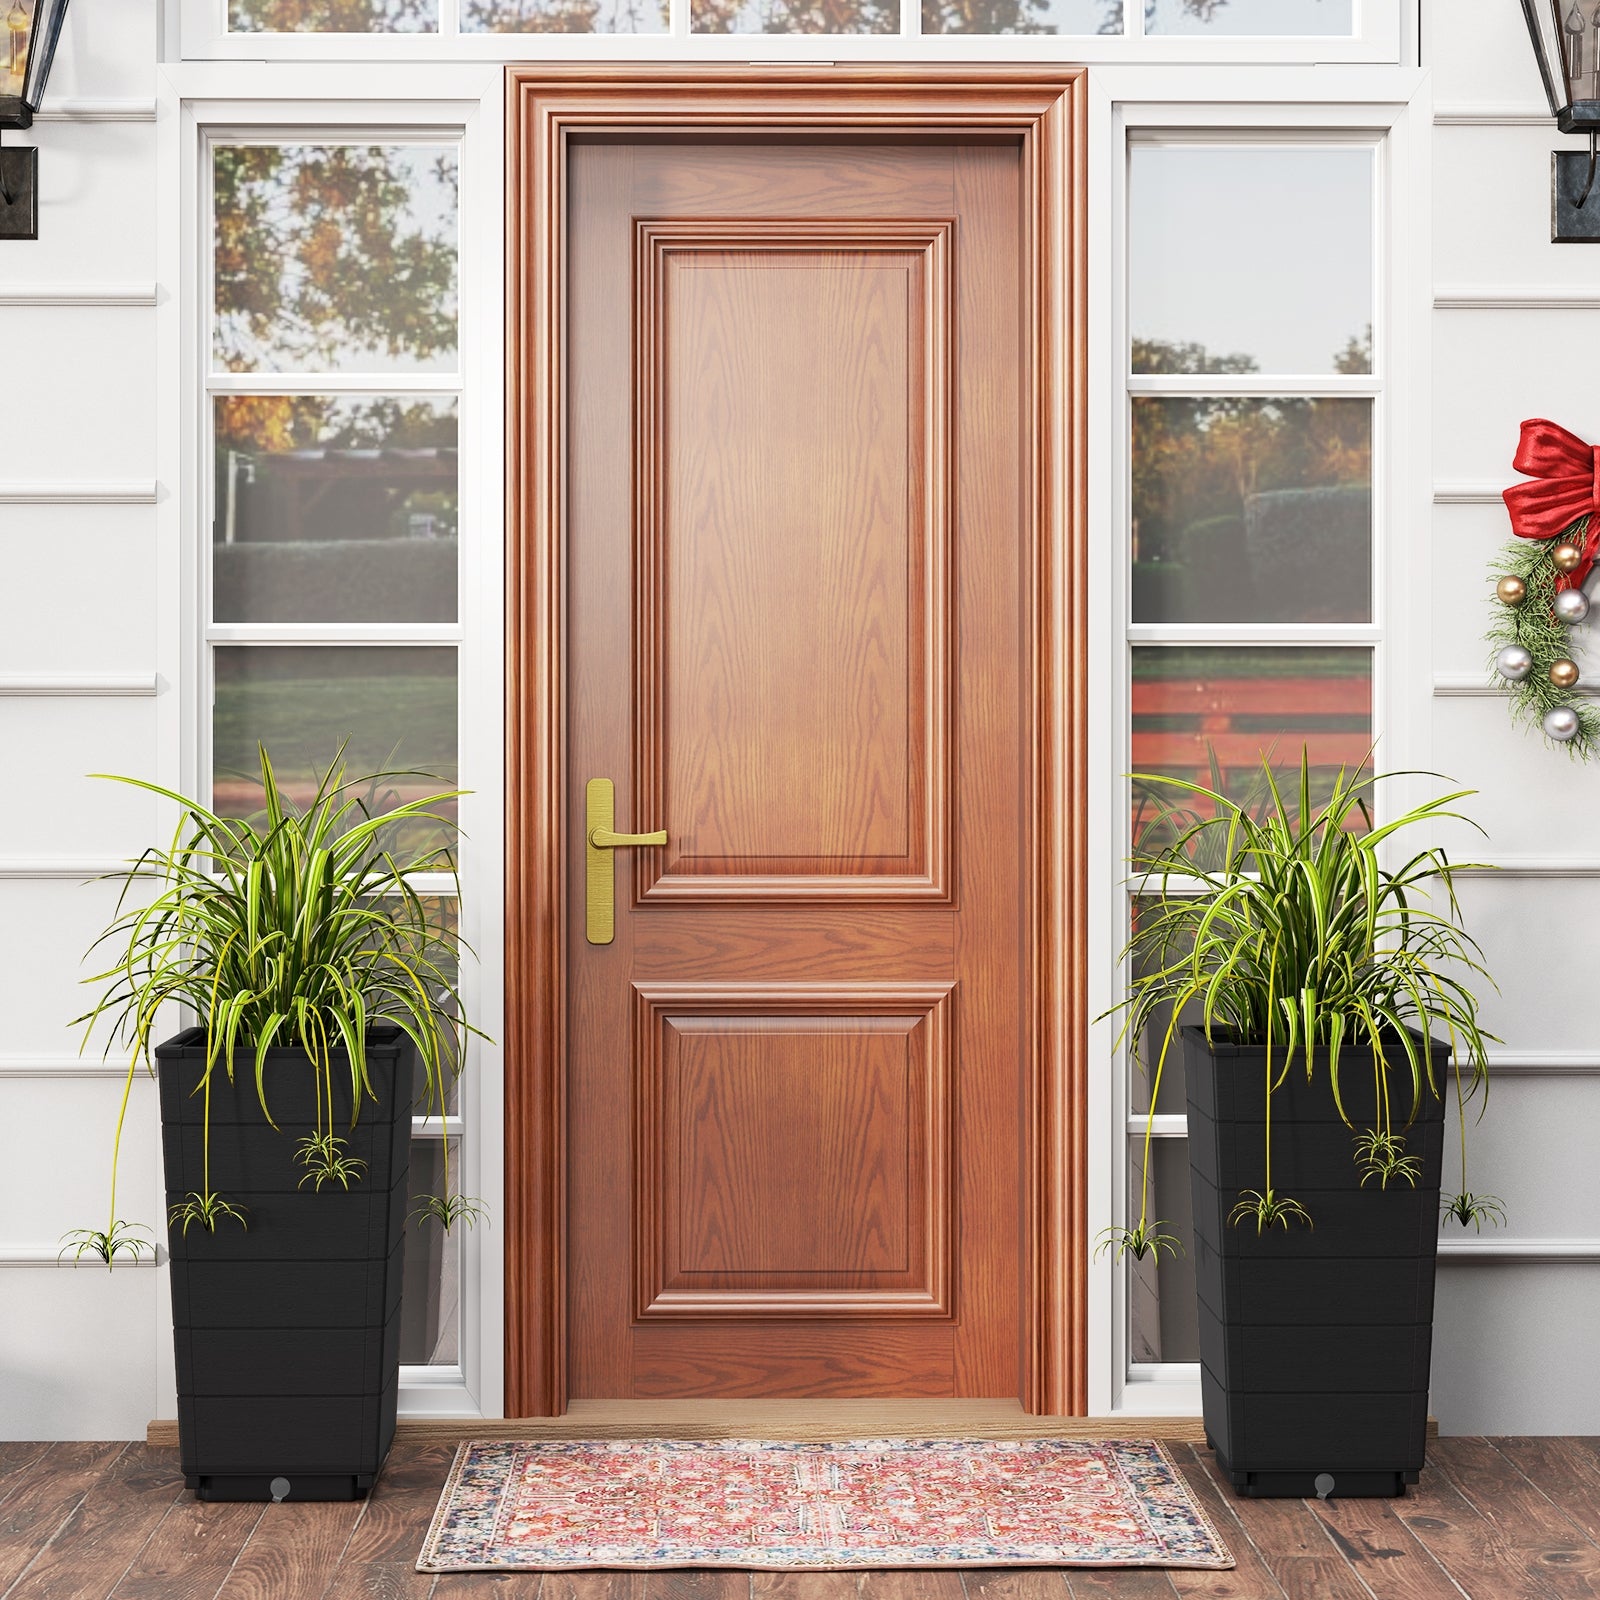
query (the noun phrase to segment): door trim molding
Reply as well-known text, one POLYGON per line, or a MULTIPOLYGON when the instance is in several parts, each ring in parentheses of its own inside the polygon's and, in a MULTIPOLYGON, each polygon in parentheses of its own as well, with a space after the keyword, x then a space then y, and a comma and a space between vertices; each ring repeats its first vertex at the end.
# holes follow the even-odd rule
POLYGON ((564 341, 567 147, 574 135, 785 131, 1016 137, 1025 163, 1030 440, 1027 547, 1032 580, 1027 661, 1031 693, 1027 1073, 1026 1316, 1022 1405, 1032 1414, 1083 1415, 1087 1405, 1086 1072, 1087 1020, 1087 570, 1085 524, 1086 363, 1085 359, 1086 73, 1060 67, 889 65, 765 68, 620 63, 508 67, 507 855, 505 1073, 506 1127, 506 1414, 556 1416, 566 1410, 565 1153, 566 786, 564 341))

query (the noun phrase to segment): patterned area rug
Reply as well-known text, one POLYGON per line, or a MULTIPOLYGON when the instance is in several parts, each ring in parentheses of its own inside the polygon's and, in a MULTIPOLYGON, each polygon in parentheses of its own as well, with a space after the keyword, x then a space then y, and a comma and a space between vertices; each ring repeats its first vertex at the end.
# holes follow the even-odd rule
POLYGON ((468 1441, 460 1447, 417 1565, 419 1570, 717 1567, 799 1570, 826 1568, 1044 1565, 1229 1568, 1234 1561, 1163 1448, 1156 1441, 979 1441, 892 1439, 837 1443, 655 1440, 556 1442, 468 1441))

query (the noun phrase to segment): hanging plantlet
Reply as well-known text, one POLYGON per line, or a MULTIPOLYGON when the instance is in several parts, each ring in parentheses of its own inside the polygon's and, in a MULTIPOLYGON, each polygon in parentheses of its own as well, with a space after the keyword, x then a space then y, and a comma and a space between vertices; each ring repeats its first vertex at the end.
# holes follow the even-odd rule
POLYGON ((1538 725, 1548 741, 1563 745, 1575 759, 1590 759, 1600 747, 1600 711, 1578 696, 1581 670, 1574 658, 1573 629, 1587 619, 1590 604, 1583 587, 1600 555, 1599 451, 1560 426, 1543 419, 1524 420, 1513 467, 1531 479, 1503 491, 1515 536, 1497 560, 1492 620, 1486 636, 1491 652, 1491 668, 1509 692, 1513 720, 1538 725))

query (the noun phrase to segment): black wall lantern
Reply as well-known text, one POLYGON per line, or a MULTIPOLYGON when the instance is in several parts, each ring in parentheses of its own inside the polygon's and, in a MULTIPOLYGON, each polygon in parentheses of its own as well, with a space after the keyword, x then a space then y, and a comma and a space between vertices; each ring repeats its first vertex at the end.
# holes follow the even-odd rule
POLYGON ((1552 154, 1552 239, 1556 242, 1600 242, 1600 188, 1596 184, 1596 164, 1600 149, 1600 0, 1522 0, 1523 9, 1553 116, 1563 133, 1588 133, 1590 152, 1558 151, 1552 154))
MULTIPOLYGON (((9 0, 0 0, 5 26, 0 36, 0 129, 30 127, 39 106, 61 32, 68 0, 9 0)), ((37 148, 0 148, 0 238, 37 238, 37 148)))

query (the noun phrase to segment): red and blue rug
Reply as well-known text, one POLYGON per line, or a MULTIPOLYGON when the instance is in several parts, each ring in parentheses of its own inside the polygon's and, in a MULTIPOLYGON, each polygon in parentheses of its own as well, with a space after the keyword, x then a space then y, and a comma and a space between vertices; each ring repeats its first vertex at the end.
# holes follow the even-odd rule
POLYGON ((995 1441, 892 1439, 836 1442, 626 1440, 540 1442, 468 1441, 459 1450, 417 1565, 422 1572, 521 1569, 724 1567, 787 1570, 930 1567, 1061 1566, 1230 1568, 1234 1561, 1171 1459, 1156 1441, 995 1441))

